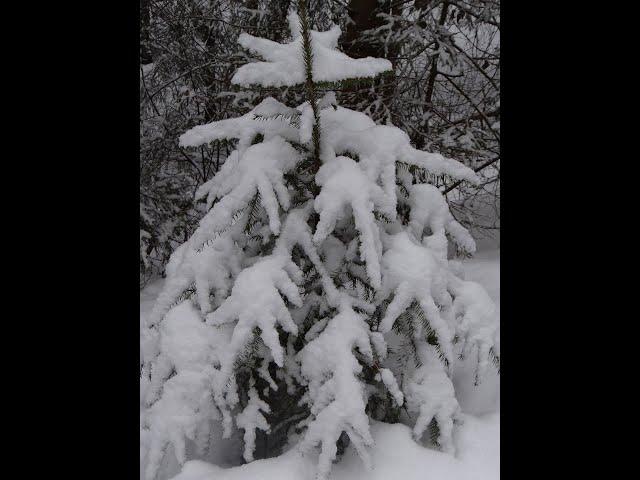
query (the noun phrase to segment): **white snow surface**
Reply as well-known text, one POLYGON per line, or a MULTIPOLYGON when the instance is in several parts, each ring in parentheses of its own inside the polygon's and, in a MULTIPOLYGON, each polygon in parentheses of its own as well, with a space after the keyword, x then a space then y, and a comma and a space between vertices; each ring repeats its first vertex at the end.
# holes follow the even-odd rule
POLYGON ((199 188, 196 195, 198 199, 207 196, 207 206, 211 206, 216 198, 221 199, 200 222, 200 226, 190 241, 195 244, 208 240, 215 229, 230 224, 235 213, 246 205, 257 192, 261 195, 261 203, 269 217, 269 225, 274 234, 278 234, 280 226, 279 206, 288 211, 290 201, 289 194, 283 179, 284 172, 292 169, 300 159, 298 152, 280 136, 276 135, 269 140, 250 146, 241 155, 239 150, 234 151, 224 164, 219 173, 199 188))
MULTIPOLYGON (((474 378, 477 360, 473 355, 469 355, 465 360, 454 365, 453 376, 453 381, 459 403, 464 412, 475 415, 483 415, 500 410, 500 377, 494 368, 489 368, 480 384, 474 387, 474 378)), ((483 285, 495 304, 498 318, 500 317, 500 252, 492 242, 487 242, 487 248, 477 252, 472 259, 464 262, 464 269, 467 280, 475 281, 483 285)), ((499 336, 495 341, 499 351, 499 336)))
POLYGON ((383 189, 389 197, 389 214, 394 217, 395 201, 395 166, 397 162, 422 168, 434 175, 447 175, 455 179, 476 183, 480 180, 475 172, 458 161, 444 157, 440 154, 418 150, 412 147, 409 136, 400 129, 391 125, 377 125, 365 114, 349 109, 337 106, 325 108, 321 111, 322 149, 324 161, 328 161, 335 155, 347 153, 357 154, 360 159, 359 165, 372 181, 380 180, 383 189))
POLYGON ((257 134, 263 135, 265 140, 269 140, 277 135, 291 141, 298 141, 298 130, 287 121, 287 116, 296 115, 296 110, 285 105, 271 97, 267 97, 258 105, 243 116, 216 121, 203 125, 196 126, 181 135, 179 139, 179 145, 183 147, 195 147, 211 143, 216 140, 229 139, 239 139, 238 150, 241 156, 257 134), (261 120, 260 117, 276 121, 261 120))
MULTIPOLYGON (((341 461, 333 466, 329 479, 334 480, 495 480, 499 479, 499 440, 500 418, 499 412, 481 417, 463 415, 463 424, 457 431, 456 438, 460 452, 457 458, 450 455, 423 447, 414 441, 409 427, 398 424, 388 424, 371 421, 371 430, 375 443, 371 451, 373 465, 371 471, 365 470, 350 446, 341 461)), ((172 480, 313 480, 316 461, 313 455, 303 455, 294 448, 279 457, 257 461, 235 468, 225 469, 200 461, 187 461, 181 473, 172 480)))
MULTIPOLYGON (((292 41, 284 44, 242 33, 238 39, 240 45, 265 60, 246 64, 240 67, 231 79, 232 83, 245 86, 257 84, 267 87, 291 86, 305 82, 305 69, 302 54, 303 50, 298 15, 292 11, 288 16, 292 41)), ((331 82, 340 81, 346 78, 358 78, 373 77, 392 68, 391 62, 385 59, 368 57, 357 59, 350 58, 336 48, 342 30, 335 24, 331 29, 325 32, 311 31, 311 41, 313 53, 313 81, 318 82, 331 82)))
POLYGON ((302 301, 296 285, 291 279, 301 281, 302 273, 293 262, 282 255, 271 255, 262 259, 240 273, 233 288, 230 296, 226 298, 219 308, 207 316, 207 324, 219 326, 239 319, 233 330, 233 335, 222 359, 222 372, 226 377, 232 374, 233 364, 240 352, 250 340, 255 327, 261 328, 261 338, 270 350, 276 364, 282 368, 284 360, 284 353, 278 338, 276 323, 280 324, 287 332, 297 334, 297 327, 280 294, 281 293, 294 305, 301 307, 302 301))
POLYGON ((366 261, 367 273, 374 288, 380 288, 381 284, 380 259, 382 248, 379 238, 379 233, 374 217, 373 210, 375 206, 385 205, 385 197, 381 188, 369 179, 355 161, 347 157, 340 156, 322 166, 316 176, 316 181, 322 188, 314 203, 315 210, 321 215, 313 239, 316 244, 320 244, 334 229, 337 221, 342 218, 347 207, 351 207, 357 229, 361 239, 361 257, 366 261))
MULTIPOLYGON (((438 188, 430 184, 418 184, 410 186, 410 200, 412 207, 410 215, 410 226, 417 237, 421 238, 425 227, 429 228, 434 234, 447 232, 459 247, 470 253, 474 253, 476 249, 475 241, 468 231, 459 223, 455 220, 444 197, 438 188)), ((442 254, 446 255, 447 242, 444 240, 442 254)))
POLYGON ((373 442, 369 428, 369 420, 365 413, 366 401, 365 392, 356 376, 363 369, 353 354, 353 348, 357 347, 370 363, 374 359, 369 339, 369 329, 363 317, 357 314, 348 306, 344 306, 338 315, 332 318, 320 336, 307 344, 299 354, 301 358, 301 373, 308 381, 309 390, 308 401, 313 418, 300 445, 301 450, 310 453, 318 445, 322 446, 318 464, 318 479, 325 480, 330 472, 332 463, 336 456, 336 441, 345 430, 367 469, 371 467, 371 460, 367 449, 373 442))
MULTIPOLYGON (((458 418, 464 423, 453 430, 454 456, 421 446, 413 437, 411 427, 400 424, 391 425, 370 420, 370 428, 373 444, 369 452, 373 468, 367 471, 353 446, 349 447, 341 461, 332 467, 328 480, 385 480, 395 478, 406 480, 496 480, 500 478, 499 462, 500 434, 500 378, 495 369, 489 368, 480 385, 474 386, 476 360, 470 356, 465 360, 453 364, 453 384, 462 412, 458 418)), ((197 460, 188 461, 174 480, 313 480, 318 462, 318 453, 302 454, 298 448, 293 447, 279 457, 255 461, 241 466, 226 468, 197 460)), ((500 292, 499 249, 481 249, 473 258, 462 263, 466 280, 475 281, 483 285, 499 311, 500 292)), ((141 325, 150 313, 155 299, 162 288, 164 280, 158 280, 149 284, 140 294, 140 307, 141 325)))

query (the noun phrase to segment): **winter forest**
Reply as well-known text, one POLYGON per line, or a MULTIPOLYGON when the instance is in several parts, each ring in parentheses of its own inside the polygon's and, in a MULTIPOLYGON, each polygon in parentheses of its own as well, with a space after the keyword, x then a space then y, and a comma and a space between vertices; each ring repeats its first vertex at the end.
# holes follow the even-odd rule
POLYGON ((425 480, 498 480, 500 468, 500 2, 486 0, 140 0, 140 480, 425 480))

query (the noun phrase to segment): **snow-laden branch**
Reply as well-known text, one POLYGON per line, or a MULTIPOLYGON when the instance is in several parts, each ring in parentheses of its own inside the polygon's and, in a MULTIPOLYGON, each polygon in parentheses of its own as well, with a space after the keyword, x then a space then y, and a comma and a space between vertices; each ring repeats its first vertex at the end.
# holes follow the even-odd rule
POLYGON ((242 271, 236 280, 230 296, 222 304, 219 308, 207 316, 207 324, 219 326, 231 322, 236 322, 230 342, 225 350, 221 368, 224 376, 228 378, 233 372, 233 366, 236 359, 251 339, 257 326, 260 330, 260 336, 271 352, 275 363, 281 367, 284 361, 284 352, 280 343, 276 325, 280 325, 289 333, 297 334, 297 327, 293 321, 290 313, 282 298, 281 293, 294 305, 301 306, 302 302, 298 288, 292 279, 300 283, 302 274, 297 266, 288 257, 281 255, 272 255, 261 260, 242 271))
POLYGON ((452 436, 454 420, 460 415, 460 408, 456 399, 453 385, 434 347, 422 340, 418 342, 418 353, 421 363, 411 374, 407 375, 403 386, 406 394, 407 409, 418 414, 413 430, 414 437, 419 440, 432 420, 436 420, 439 434, 437 440, 443 451, 453 454, 455 450, 452 436))
MULTIPOLYGON (((300 34, 299 19, 298 14, 292 11, 288 16, 292 39, 290 43, 282 44, 243 33, 237 38, 240 45, 265 60, 246 64, 239 68, 232 78, 231 83, 246 86, 257 84, 267 87, 293 86, 305 82, 305 67, 301 53, 303 40, 300 34)), ((392 69, 392 64, 388 60, 370 57, 354 59, 336 49, 341 32, 339 25, 335 25, 327 32, 310 31, 313 51, 313 82, 335 82, 350 78, 369 78, 392 69)))
POLYGON ((195 147, 208 144, 216 140, 231 139, 238 139, 238 150, 241 157, 257 135, 261 134, 265 140, 270 140, 275 136, 280 136, 290 141, 298 141, 298 130, 286 119, 297 114, 296 110, 281 103, 271 97, 267 97, 260 104, 244 115, 240 117, 221 120, 194 127, 180 136, 179 143, 181 147, 195 147))
POLYGON ((199 227, 189 241, 197 249, 216 234, 215 232, 231 224, 234 214, 246 206, 256 193, 260 193, 262 205, 268 214, 271 231, 277 235, 280 228, 279 206, 288 211, 290 204, 290 196, 284 182, 283 174, 294 168, 300 160, 300 154, 280 136, 275 136, 271 139, 251 146, 241 155, 236 153, 226 161, 219 175, 203 185, 199 190, 198 194, 201 198, 207 196, 209 205, 216 199, 220 199, 201 221, 199 227))
POLYGON ((326 479, 337 453, 336 442, 345 431, 365 465, 370 468, 371 462, 367 449, 373 442, 369 429, 369 421, 365 411, 367 396, 358 377, 362 369, 352 350, 357 349, 369 362, 373 362, 373 353, 370 341, 369 328, 362 315, 357 314, 348 306, 342 306, 339 314, 329 320, 323 332, 306 346, 300 353, 302 375, 308 382, 309 391, 306 400, 311 408, 312 419, 309 424, 305 436, 300 445, 301 451, 309 451, 317 446, 321 447, 318 469, 318 478, 322 480, 326 479))

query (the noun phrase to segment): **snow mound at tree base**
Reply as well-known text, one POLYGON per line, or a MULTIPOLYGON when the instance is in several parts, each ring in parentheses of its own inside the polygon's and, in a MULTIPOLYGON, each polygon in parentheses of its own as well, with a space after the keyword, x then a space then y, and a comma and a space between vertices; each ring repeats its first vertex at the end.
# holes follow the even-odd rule
MULTIPOLYGON (((458 453, 455 457, 419 445, 412 437, 410 428, 400 424, 389 424, 371 421, 371 432, 375 442, 371 452, 373 467, 372 471, 367 471, 353 449, 348 447, 342 460, 333 466, 329 480, 386 480, 398 478, 404 480, 499 480, 500 426, 500 413, 493 413, 482 417, 463 415, 463 425, 456 429, 454 437, 458 453)), ((317 458, 311 455, 304 456, 294 447, 279 457, 257 461, 237 467, 225 469, 200 461, 190 461, 185 464, 181 472, 171 480, 313 480, 317 458)))

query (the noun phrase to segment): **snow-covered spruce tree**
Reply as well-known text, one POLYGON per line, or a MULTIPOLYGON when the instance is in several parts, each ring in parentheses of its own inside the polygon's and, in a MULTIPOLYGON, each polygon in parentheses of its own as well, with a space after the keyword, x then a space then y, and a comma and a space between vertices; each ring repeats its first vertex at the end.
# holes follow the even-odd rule
POLYGON ((457 356, 477 355, 477 380, 492 361, 498 365, 498 323, 495 306, 480 285, 463 279, 459 262, 448 258, 455 253, 473 253, 476 245, 467 231, 451 216, 444 196, 428 181, 443 175, 458 181, 477 182, 474 172, 456 161, 412 148, 407 134, 391 125, 377 125, 364 114, 337 106, 333 93, 318 94, 351 79, 371 78, 392 68, 388 61, 374 58, 352 59, 336 50, 340 28, 323 32, 311 31, 303 0, 298 2, 298 13, 289 13, 291 41, 284 45, 242 33, 239 44, 263 59, 238 68, 232 83, 275 87, 304 84, 308 101, 292 109, 269 97, 244 116, 195 127, 180 137, 182 147, 195 147, 220 139, 237 139, 237 146, 218 174, 199 188, 197 197, 206 200, 208 211, 191 238, 174 252, 168 265, 166 282, 143 332, 141 390, 141 450, 148 480, 155 478, 169 445, 180 463, 211 448, 212 428, 218 424, 227 438, 237 429, 243 430, 245 461, 280 453, 288 445, 309 454, 319 453, 316 478, 327 479, 333 462, 347 444, 352 445, 367 467, 373 466, 367 450, 373 442, 369 427, 370 419, 409 422, 418 441, 429 442, 447 452, 455 452, 452 434, 459 410, 449 371, 457 356))

